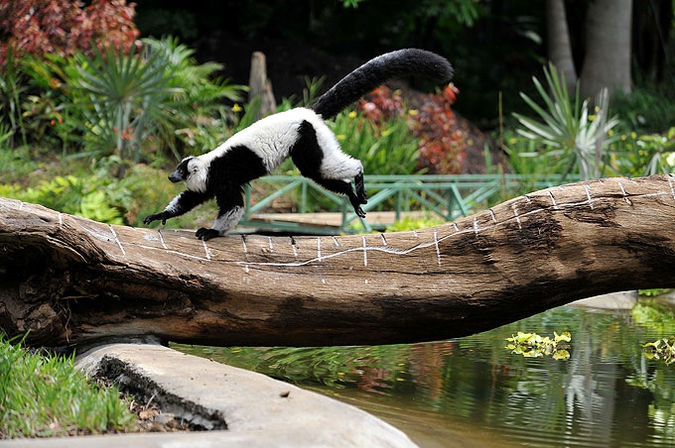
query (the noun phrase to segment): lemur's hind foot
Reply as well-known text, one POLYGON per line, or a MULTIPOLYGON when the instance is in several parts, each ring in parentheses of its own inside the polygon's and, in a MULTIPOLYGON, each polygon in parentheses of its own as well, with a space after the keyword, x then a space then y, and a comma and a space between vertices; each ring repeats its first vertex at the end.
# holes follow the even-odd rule
POLYGON ((365 218, 366 216, 366 214, 361 207, 357 205, 358 206, 354 206, 354 210, 357 216, 358 216, 361 218, 365 218))
POLYGON ((354 193, 353 193, 349 195, 350 202, 354 210, 358 217, 365 218, 366 214, 363 210, 360 205, 365 203, 368 201, 363 200, 355 195, 354 193))

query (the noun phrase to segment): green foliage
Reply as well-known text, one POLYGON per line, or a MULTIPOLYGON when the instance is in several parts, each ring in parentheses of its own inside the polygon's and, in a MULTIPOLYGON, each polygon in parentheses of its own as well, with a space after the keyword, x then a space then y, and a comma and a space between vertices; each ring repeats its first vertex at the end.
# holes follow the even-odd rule
MULTIPOLYGON (((102 50, 94 48, 90 57, 80 52, 68 58, 55 54, 42 57, 27 57, 18 64, 18 71, 34 94, 25 95, 13 102, 2 100, 10 106, 19 101, 24 112, 17 117, 31 117, 16 126, 34 142, 44 142, 51 146, 58 140, 64 153, 76 149, 80 144, 88 155, 117 155, 123 158, 138 161, 153 154, 163 155, 168 148, 176 159, 186 152, 201 152, 212 149, 214 141, 221 138, 227 117, 222 108, 222 100, 238 101, 245 87, 232 84, 216 75, 223 67, 215 63, 198 64, 193 57, 194 51, 170 38, 159 39, 143 39, 143 51, 137 51, 135 45, 127 52, 109 45, 102 50)), ((3 82, 6 90, 13 86, 23 86, 18 80, 12 85, 9 77, 3 82)))
POLYGON ((531 139, 520 136, 511 132, 505 134, 504 145, 504 149, 509 157, 509 164, 514 174, 525 175, 542 175, 555 173, 563 171, 557 158, 546 152, 540 152, 537 142, 531 139))
MULTIPOLYGON (((157 207, 163 206, 181 191, 181 186, 168 182, 165 168, 157 169, 144 164, 131 164, 115 156, 104 158, 94 162, 70 156, 57 159, 55 163, 36 162, 29 151, 0 151, 0 178, 7 183, 0 183, 0 196, 18 199, 26 202, 35 203, 60 211, 81 216, 101 222, 114 224, 141 225, 142 217, 157 211, 157 207)), ((169 221, 168 227, 187 227, 194 226, 195 216, 202 217, 199 213, 169 221)), ((216 212, 210 207, 204 207, 204 214, 209 222, 216 212)))
POLYGON ((385 389, 390 382, 403 381, 407 374, 406 370, 409 366, 410 345, 394 345, 341 347, 305 347, 301 348, 291 347, 236 347, 226 348, 191 346, 172 344, 172 348, 199 356, 208 356, 215 360, 293 382, 299 382, 307 384, 310 380, 337 388, 364 383, 363 377, 368 376, 368 372, 381 372, 380 384, 373 379, 370 385, 374 390, 381 385, 385 389))
POLYGON ((360 5, 358 4, 366 0, 342 0, 342 3, 345 8, 356 8, 360 5))
POLYGON ((570 356, 567 343, 571 342, 571 335, 568 331, 561 334, 554 333, 554 338, 543 337, 535 333, 525 333, 520 331, 515 335, 505 339, 510 343, 505 346, 513 354, 519 354, 526 358, 531 357, 551 356, 554 360, 568 360, 570 356))
POLYGON ((131 51, 127 54, 107 48, 104 53, 98 52, 91 63, 82 57, 78 56, 78 76, 70 81, 74 93, 83 92, 82 96, 75 95, 73 103, 82 107, 87 120, 88 145, 100 145, 105 154, 107 148, 114 147, 116 153, 125 159, 139 160, 142 154, 169 148, 176 158, 180 158, 179 149, 183 146, 201 152, 206 144, 212 144, 210 127, 221 127, 220 104, 223 99, 235 101, 240 99, 242 86, 232 85, 225 80, 214 76, 223 66, 215 63, 197 64, 193 57, 194 51, 171 38, 143 40, 145 50, 141 55, 131 51))
POLYGON ((534 76, 533 81, 538 92, 545 105, 544 109, 527 95, 521 92, 521 97, 533 110, 543 122, 518 114, 514 114, 522 127, 516 131, 522 136, 542 144, 550 155, 558 157, 568 165, 564 174, 570 173, 574 167, 583 179, 598 176, 601 154, 597 151, 607 146, 612 142, 612 138, 606 138, 607 133, 619 122, 615 118, 607 119, 607 111, 596 107, 595 115, 590 113, 588 99, 580 103, 578 85, 572 102, 569 96, 564 78, 553 65, 549 64, 548 68, 544 68, 546 87, 534 76))
POLYGON ((123 431, 134 428, 135 416, 128 409, 128 404, 120 399, 120 394, 117 388, 90 384, 84 376, 74 368, 74 357, 54 356, 44 356, 32 354, 9 342, 4 335, 0 333, 0 439, 93 434, 114 431, 123 431))
POLYGON ((648 297, 655 297, 666 293, 670 290, 669 289, 659 288, 656 288, 652 289, 648 289, 638 290, 638 294, 641 296, 648 297))
POLYGON ((303 90, 303 97, 302 102, 297 106, 308 107, 314 103, 319 96, 319 91, 326 77, 310 78, 305 77, 305 82, 306 86, 303 90))
MULTIPOLYGON (((82 53, 87 57, 92 55, 92 49, 104 45, 127 50, 133 45, 139 33, 133 22, 135 4, 126 5, 125 1, 95 1, 88 5, 78 2, 68 2, 61 0, 24 0, 0 2, 0 72, 0 119, 10 123, 15 137, 21 136, 21 145, 30 144, 31 133, 45 130, 40 122, 32 123, 37 112, 62 107, 62 102, 53 102, 50 91, 57 87, 47 84, 47 89, 32 90, 30 76, 24 73, 26 61, 54 57, 62 60, 76 53, 82 53)), ((15 147, 17 142, 11 141, 10 146, 15 147)), ((37 132, 38 141, 41 134, 37 132)))
POLYGON ((425 18, 438 20, 442 25, 456 27, 464 26, 468 27, 472 27, 476 21, 484 12, 479 2, 474 0, 456 0, 452 1, 442 0, 421 0, 416 11, 418 15, 425 18))
POLYGON ((649 327, 651 332, 660 337, 667 337, 675 323, 675 313, 672 308, 656 300, 640 300, 631 311, 631 318, 637 323, 649 327))
POLYGON ((675 95, 673 91, 674 83, 671 79, 665 86, 658 86, 651 85, 637 86, 628 94, 618 91, 614 93, 610 101, 612 110, 628 129, 643 134, 650 134, 661 133, 669 129, 675 122, 675 95))
POLYGON ((423 218, 416 218, 406 217, 387 227, 385 231, 388 232, 397 232, 421 229, 441 225, 446 223, 445 219, 429 214, 423 218))
POLYGON ((2 154, 7 152, 9 152, 9 146, 8 142, 12 137, 14 133, 10 126, 6 124, 0 118, 0 160, 2 160, 2 154))
POLYGON ((345 152, 362 161, 365 174, 414 174, 417 165, 419 153, 418 147, 419 142, 410 132, 404 118, 394 118, 381 122, 379 126, 354 112, 343 112, 337 116, 332 128, 345 152))
POLYGON ((113 224, 124 224, 123 215, 119 208, 112 205, 110 189, 119 188, 110 186, 109 181, 94 175, 86 178, 79 178, 73 175, 68 176, 57 176, 49 181, 44 181, 38 186, 25 189, 16 185, 0 185, 0 196, 13 198, 32 203, 40 204, 52 209, 81 216, 101 222, 113 224))
POLYGON ((116 51, 111 47, 107 47, 103 52, 97 51, 92 61, 81 55, 76 56, 78 64, 78 76, 70 82, 74 93, 82 93, 74 98, 76 105, 84 106, 82 109, 88 120, 87 124, 89 144, 100 145, 100 152, 105 154, 114 148, 116 154, 124 158, 139 160, 143 142, 160 134, 167 141, 173 143, 171 135, 165 132, 172 127, 173 121, 169 104, 173 96, 177 97, 184 90, 173 86, 170 77, 166 75, 166 65, 169 61, 158 51, 146 58, 136 53, 133 46, 129 53, 125 54, 123 50, 116 51))
POLYGON ((610 162, 612 169, 620 175, 629 176, 642 176, 660 173, 669 173, 675 171, 675 127, 662 134, 647 134, 639 135, 635 132, 618 135, 610 146, 611 152, 610 162))
POLYGON ((23 117, 21 112, 20 97, 25 89, 22 80, 23 77, 21 72, 17 67, 19 61, 15 59, 14 48, 8 47, 5 57, 6 59, 6 65, 0 78, 0 123, 9 123, 9 129, 5 129, 3 135, 10 135, 5 139, 10 141, 10 145, 13 146, 11 139, 17 132, 21 132, 22 142, 25 145, 27 141, 23 124, 23 117))
POLYGON ((199 65, 194 57, 194 50, 178 42, 175 38, 167 37, 159 40, 153 39, 143 39, 143 43, 148 49, 149 53, 161 55, 161 62, 165 70, 165 76, 169 77, 173 88, 182 90, 185 94, 173 97, 167 106, 171 113, 176 116, 176 133, 190 150, 201 152, 213 149, 213 146, 205 146, 197 139, 183 138, 196 128, 210 130, 210 128, 220 129, 223 124, 221 120, 223 110, 221 106, 223 99, 233 102, 242 101, 242 92, 246 90, 246 86, 230 84, 228 80, 220 77, 216 74, 224 69, 224 65, 210 61, 199 65))

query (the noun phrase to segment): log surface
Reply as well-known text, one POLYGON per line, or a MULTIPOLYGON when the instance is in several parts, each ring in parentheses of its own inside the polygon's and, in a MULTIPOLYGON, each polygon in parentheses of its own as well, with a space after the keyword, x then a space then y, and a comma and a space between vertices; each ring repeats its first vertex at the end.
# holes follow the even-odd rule
POLYGON ((107 225, 13 200, 0 198, 0 328, 13 337, 29 331, 28 344, 54 346, 87 343, 106 338, 152 335, 167 341, 216 345, 279 345, 302 346, 399 343, 446 339, 484 331, 571 301, 599 294, 639 288, 675 287, 675 242, 671 226, 675 219, 675 177, 665 175, 637 179, 615 178, 565 185, 527 194, 449 224, 418 231, 333 237, 228 236, 205 242, 196 239, 193 232, 107 225))

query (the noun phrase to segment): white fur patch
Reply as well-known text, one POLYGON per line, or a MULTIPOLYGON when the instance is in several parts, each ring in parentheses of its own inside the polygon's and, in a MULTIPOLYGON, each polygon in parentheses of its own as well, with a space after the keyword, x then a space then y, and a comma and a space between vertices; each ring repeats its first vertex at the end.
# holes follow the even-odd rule
POLYGON ((296 108, 266 117, 235 134, 217 148, 190 161, 188 165, 191 172, 190 176, 186 181, 187 188, 194 191, 205 192, 208 173, 208 167, 213 159, 221 156, 232 148, 238 146, 245 146, 261 158, 267 172, 271 174, 289 155, 291 149, 299 137, 298 131, 300 124, 304 121, 308 121, 315 129, 318 143, 323 152, 323 158, 321 166, 321 176, 328 179, 339 179, 348 180, 364 172, 361 162, 342 152, 337 138, 321 117, 311 110, 306 108, 296 108))
POLYGON ((361 162, 357 159, 355 159, 341 151, 334 151, 326 152, 325 150, 321 166, 321 176, 328 179, 341 179, 345 180, 353 178, 363 173, 363 168, 361 162))
POLYGON ((169 204, 165 207, 165 211, 169 213, 175 213, 177 206, 179 202, 179 198, 182 196, 179 194, 171 200, 169 204))
POLYGON ((242 145, 247 147, 262 159, 268 173, 272 172, 289 156, 290 150, 298 138, 298 129, 301 123, 306 120, 315 127, 319 144, 326 154, 337 152, 341 153, 339 144, 335 136, 325 123, 322 118, 313 111, 306 108, 296 108, 266 117, 238 132, 217 148, 210 152, 198 157, 206 165, 233 147, 242 145))
POLYGON ((218 231, 222 235, 226 233, 230 230, 236 226, 241 219, 245 210, 240 206, 236 206, 230 210, 216 219, 212 227, 214 229, 218 231))
POLYGON ((202 193, 206 192, 206 183, 208 176, 208 168, 204 161, 199 157, 195 157, 190 160, 187 165, 188 171, 188 176, 185 182, 186 188, 189 190, 202 193))

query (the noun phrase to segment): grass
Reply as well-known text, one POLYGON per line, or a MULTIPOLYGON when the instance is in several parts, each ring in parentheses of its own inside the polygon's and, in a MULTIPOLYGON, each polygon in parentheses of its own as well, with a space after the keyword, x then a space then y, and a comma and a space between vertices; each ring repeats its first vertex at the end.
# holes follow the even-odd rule
POLYGON ((129 400, 121 400, 119 390, 115 387, 93 383, 74 367, 74 356, 53 355, 45 356, 29 352, 16 344, 10 343, 4 335, 0 333, 0 439, 97 434, 115 432, 128 432, 137 430, 136 415, 129 410, 129 400))

